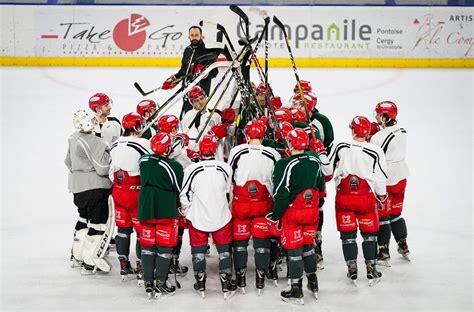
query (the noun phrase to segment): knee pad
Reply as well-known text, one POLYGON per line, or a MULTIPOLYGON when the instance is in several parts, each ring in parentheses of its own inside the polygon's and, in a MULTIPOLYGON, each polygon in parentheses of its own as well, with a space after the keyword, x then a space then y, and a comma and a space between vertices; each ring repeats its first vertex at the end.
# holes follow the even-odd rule
POLYGON ((264 216, 260 216, 252 219, 251 233, 254 238, 258 238, 263 239, 271 237, 269 227, 265 217, 264 216))
POLYGON ((249 240, 251 235, 251 219, 233 219, 233 230, 234 240, 239 240, 237 241, 245 240, 249 240))

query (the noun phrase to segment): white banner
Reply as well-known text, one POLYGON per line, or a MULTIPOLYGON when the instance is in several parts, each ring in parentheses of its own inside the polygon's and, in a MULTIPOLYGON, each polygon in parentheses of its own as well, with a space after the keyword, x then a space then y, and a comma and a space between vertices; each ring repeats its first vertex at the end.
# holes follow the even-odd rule
MULTIPOLYGON (((2 56, 19 57, 60 57, 179 58, 189 42, 187 36, 188 28, 203 19, 224 25, 237 49, 237 39, 243 36, 238 16, 224 6, 0 6, 2 21, 2 56)), ((474 56, 474 7, 367 7, 261 6, 271 17, 276 16, 286 25, 295 58, 429 58, 468 59, 474 56)), ((272 21, 269 30, 270 58, 287 58, 288 54, 282 33, 272 21)), ((263 18, 248 11, 249 7, 243 6, 251 21, 250 31, 252 35, 261 31, 263 27, 263 18)), ((216 30, 205 26, 204 34, 208 43, 215 41, 216 30)), ((258 54, 263 57, 263 48, 258 54)))

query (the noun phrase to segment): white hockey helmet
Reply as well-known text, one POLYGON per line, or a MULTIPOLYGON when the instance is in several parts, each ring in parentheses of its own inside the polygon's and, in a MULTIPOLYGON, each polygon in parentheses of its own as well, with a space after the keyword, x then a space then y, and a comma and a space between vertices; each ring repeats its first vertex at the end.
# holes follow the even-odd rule
POLYGON ((86 132, 92 131, 96 125, 95 118, 94 114, 83 109, 80 109, 74 113, 73 121, 74 125, 75 128, 83 131, 86 132))

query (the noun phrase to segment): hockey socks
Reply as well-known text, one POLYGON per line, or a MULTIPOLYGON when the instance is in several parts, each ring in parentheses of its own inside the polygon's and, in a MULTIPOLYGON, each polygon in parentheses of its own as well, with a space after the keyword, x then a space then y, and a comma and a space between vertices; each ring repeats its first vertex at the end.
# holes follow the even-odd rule
POLYGON ((222 274, 222 272, 230 273, 231 271, 231 262, 230 245, 228 244, 217 244, 216 247, 218 252, 219 264, 219 270, 222 274))
POLYGON ((390 222, 391 230, 396 241, 400 241, 400 239, 408 237, 407 236, 407 230, 406 223, 403 217, 391 215, 390 217, 391 221, 390 222))
POLYGON ((160 247, 158 245, 155 259, 156 277, 158 280, 165 281, 167 278, 171 259, 172 255, 172 248, 168 248, 160 247))
POLYGON ((389 244, 391 236, 391 226, 390 219, 387 215, 387 217, 383 217, 379 219, 379 221, 380 227, 378 232, 377 233, 377 240, 379 245, 384 245, 389 244))
POLYGON ((248 257, 248 253, 247 249, 249 241, 247 240, 241 240, 239 241, 234 241, 233 244, 233 253, 234 267, 236 271, 243 269, 247 267, 248 257))
POLYGON ((255 266, 257 270, 265 271, 268 269, 270 262, 270 257, 271 243, 269 239, 253 238, 253 246, 255 250, 255 266))
POLYGON ((155 262, 156 252, 156 248, 154 247, 142 247, 142 256, 141 254, 142 266, 143 278, 145 282, 153 282, 155 278, 154 279, 155 262))
POLYGON ((300 247, 300 248, 288 250, 288 264, 289 276, 292 282, 291 281, 292 284, 296 282, 302 278, 303 274, 303 268, 304 266, 302 253, 303 255, 303 247, 300 247))
POLYGON ((342 241, 342 247, 345 261, 347 262, 352 260, 356 260, 358 255, 358 249, 356 241, 357 234, 356 230, 352 232, 342 233, 341 232, 340 237, 342 241))
POLYGON ((202 245, 204 246, 192 246, 191 249, 192 259, 193 265, 193 269, 196 274, 199 272, 205 272, 206 268, 206 259, 205 255, 207 250, 207 245, 202 245))
POLYGON ((119 258, 123 258, 127 260, 130 252, 130 238, 132 231, 133 233, 133 228, 131 227, 124 228, 122 227, 118 227, 118 229, 117 233, 115 237, 117 254, 119 255, 119 258))
POLYGON ((303 246, 303 251, 302 256, 304 264, 304 269, 306 273, 315 273, 317 269, 316 254, 313 244, 307 244, 303 246))
POLYGON ((377 253, 377 238, 375 234, 369 233, 361 233, 361 234, 363 238, 362 246, 364 257, 366 261, 373 261, 376 259, 377 253))

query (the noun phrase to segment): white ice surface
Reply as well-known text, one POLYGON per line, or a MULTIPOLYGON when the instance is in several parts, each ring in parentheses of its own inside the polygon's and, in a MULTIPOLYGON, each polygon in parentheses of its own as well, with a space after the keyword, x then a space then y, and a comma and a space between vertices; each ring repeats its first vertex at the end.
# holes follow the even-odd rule
MULTIPOLYGON (((254 286, 253 252, 250 247, 247 294, 234 296, 228 303, 223 301, 217 274, 217 257, 214 247, 208 262, 208 296, 204 301, 192 290, 193 274, 180 279, 183 288, 172 297, 151 301, 145 299, 144 289, 135 287, 134 282, 122 283, 118 273, 116 255, 112 253, 108 258, 115 266, 109 275, 81 277, 79 269, 70 269, 68 259, 77 214, 67 187, 67 170, 63 162, 67 147, 67 138, 73 132, 72 115, 76 109, 86 107, 88 98, 95 92, 105 92, 114 99, 113 115, 120 117, 134 109, 141 97, 133 87, 133 81, 141 82, 146 90, 154 88, 176 69, 165 68, 1 68, 1 73, 1 260, 1 311, 165 311, 231 310, 254 311, 266 310, 347 311, 472 311, 473 253, 473 186, 472 175, 474 74, 472 70, 404 69, 400 70, 344 69, 300 69, 300 78, 312 81, 318 96, 320 110, 330 118, 334 126, 336 138, 349 137, 348 123, 357 113, 373 118, 373 108, 377 101, 388 99, 395 101, 399 108, 399 123, 407 129, 409 141, 407 159, 411 172, 407 188, 404 213, 408 227, 408 240, 412 260, 409 264, 398 255, 392 238, 392 268, 381 268, 383 280, 373 288, 367 287, 359 236, 359 287, 355 288, 347 281, 340 240, 334 221, 334 184, 329 182, 328 199, 325 206, 324 243, 325 269, 319 273, 320 299, 317 303, 305 292, 305 306, 299 307, 282 302, 278 293, 287 285, 282 272, 278 289, 268 282, 263 294, 258 298, 254 286)), ((294 84, 292 69, 271 69, 269 80, 277 94, 288 100, 294 84)), ((186 233, 180 262, 191 267, 190 249, 186 233)), ((161 91, 151 98, 161 100, 171 93, 161 91)))

